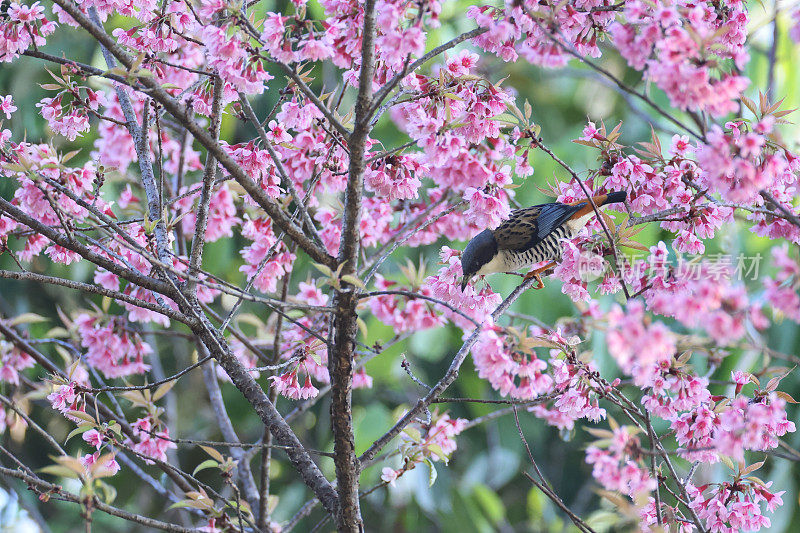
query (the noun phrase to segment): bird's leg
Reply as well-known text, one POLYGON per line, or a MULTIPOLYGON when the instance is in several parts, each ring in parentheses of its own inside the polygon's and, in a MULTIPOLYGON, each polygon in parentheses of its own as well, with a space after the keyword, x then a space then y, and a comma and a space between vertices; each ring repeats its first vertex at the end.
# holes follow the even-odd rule
POLYGON ((550 262, 544 266, 537 269, 533 270, 528 273, 523 277, 523 281, 526 281, 534 277, 538 283, 538 285, 534 285, 532 288, 537 290, 543 288, 544 284, 541 278, 540 274, 547 271, 555 266, 555 262, 550 262))

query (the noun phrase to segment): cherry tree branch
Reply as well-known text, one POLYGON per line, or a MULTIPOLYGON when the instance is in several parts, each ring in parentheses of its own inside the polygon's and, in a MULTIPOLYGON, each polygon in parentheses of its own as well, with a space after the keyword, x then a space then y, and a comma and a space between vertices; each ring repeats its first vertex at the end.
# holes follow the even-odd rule
POLYGON ((275 150, 273 145, 267 136, 266 132, 257 117, 248 99, 243 93, 239 92, 239 100, 243 108, 248 119, 256 129, 262 142, 269 154, 281 179, 282 184, 289 192, 296 204, 306 229, 310 232, 317 245, 324 247, 322 240, 303 200, 298 193, 291 178, 288 175, 284 167, 279 154, 275 150))
POLYGON ((89 261, 137 285, 161 294, 170 294, 171 290, 170 286, 163 281, 145 275, 138 271, 124 267, 102 255, 98 254, 76 240, 72 240, 28 215, 20 209, 4 199, 0 197, 0 211, 15 220, 33 229, 55 243, 77 253, 89 261))
POLYGON ((516 405, 512 405, 511 409, 514 415, 514 419, 520 438, 522 441, 539 480, 535 480, 531 475, 526 472, 523 473, 527 478, 565 513, 581 531, 588 533, 595 533, 595 531, 584 521, 569 509, 563 501, 552 488, 544 477, 534 458, 523 432, 520 424, 516 405))
MULTIPOLYGON (((153 170, 147 138, 148 134, 147 113, 148 107, 146 103, 141 126, 138 125, 133 105, 129 96, 122 87, 116 85, 115 90, 119 103, 127 124, 127 128, 133 142, 141 175, 141 179, 147 199, 148 211, 147 215, 150 221, 155 223, 156 252, 161 262, 167 262, 168 258, 167 232, 161 204, 161 200, 153 170)), ((101 52, 109 69, 116 68, 116 62, 111 51, 101 44, 101 52)), ((88 8, 89 20, 96 26, 102 28, 96 8, 92 6, 88 8)))
MULTIPOLYGON (((343 287, 335 291, 333 306, 336 310, 332 323, 332 345, 329 349, 328 362, 331 390, 331 422, 334 440, 335 465, 339 506, 336 522, 338 531, 356 533, 364 529, 360 511, 359 490, 360 465, 355 450, 355 442, 352 415, 352 386, 356 341, 358 333, 356 307, 359 301, 357 287, 351 283, 343 283, 343 287)), ((347 138, 349 157, 348 179, 345 191, 341 238, 338 259, 342 279, 356 272, 360 248, 360 228, 364 182, 366 142, 370 131, 369 110, 373 102, 372 89, 375 66, 375 0, 366 0, 364 4, 361 56, 361 69, 355 107, 355 123, 353 131, 347 138)))
POLYGON ((60 486, 45 481, 38 477, 27 474, 18 470, 11 469, 0 466, 0 473, 3 477, 20 479, 27 484, 29 489, 40 495, 84 505, 90 501, 93 508, 105 513, 154 529, 175 533, 193 533, 198 531, 194 528, 189 528, 139 515, 107 504, 94 497, 81 497, 66 491, 60 486))
MULTIPOLYGON (((190 116, 188 109, 159 86, 153 77, 140 77, 140 81, 146 88, 141 90, 149 95, 166 109, 177 121, 183 125, 204 148, 214 155, 217 160, 245 190, 253 199, 288 236, 315 261, 335 267, 335 259, 328 254, 326 250, 313 242, 301 229, 291 222, 281 207, 261 189, 210 134, 190 116)), ((131 69, 134 61, 102 28, 89 20, 75 3, 70 0, 53 0, 57 4, 114 56, 126 69, 131 69)))
MULTIPOLYGON (((362 467, 370 464, 381 450, 410 423, 417 417, 454 382, 458 375, 460 368, 474 344, 478 341, 483 328, 475 328, 470 336, 459 349, 446 373, 436 384, 426 396, 418 400, 416 404, 387 432, 373 443, 359 458, 362 467)), ((491 316, 494 322, 508 309, 521 295, 537 281, 533 278, 524 281, 495 309, 491 316)))
POLYGON ((156 303, 149 302, 130 296, 119 291, 110 290, 100 286, 29 272, 23 272, 4 270, 0 270, 0 278, 56 285, 65 287, 110 298, 114 300, 123 302, 155 312, 188 325, 194 321, 180 312, 156 303))
POLYGON ((405 296, 412 299, 420 299, 428 301, 444 307, 455 313, 474 324, 476 328, 481 326, 481 324, 471 317, 456 307, 442 300, 411 291, 397 290, 379 290, 366 293, 360 295, 359 298, 363 299, 383 295, 398 295, 405 296))
POLYGON ((338 499, 334 489, 311 458, 308 452, 247 369, 236 358, 225 341, 204 315, 198 315, 202 323, 193 330, 200 340, 220 364, 272 434, 280 445, 285 446, 287 455, 307 486, 316 494, 328 512, 335 514, 338 506, 338 499))
MULTIPOLYGON (((204 245, 206 240, 205 236, 207 227, 212 190, 217 169, 217 162, 214 156, 209 152, 206 157, 202 179, 202 188, 197 210, 194 235, 192 240, 188 271, 193 273, 197 271, 201 265, 204 245)), ((217 143, 219 141, 222 112, 223 80, 218 76, 214 76, 210 132, 217 143)), ((195 281, 187 280, 184 290, 191 297, 195 297, 196 287, 195 281)))
MULTIPOLYGON (((239 438, 228 415, 217 378, 216 371, 212 364, 203 365, 203 377, 217 424, 223 437, 228 442, 239 443, 239 438)), ((239 479, 251 509, 259 509, 259 493, 254 481, 249 462, 244 456, 244 452, 241 447, 231 446, 229 450, 232 456, 237 462, 237 468, 239 479)), ((205 353, 205 347, 200 344, 201 353, 205 353)))

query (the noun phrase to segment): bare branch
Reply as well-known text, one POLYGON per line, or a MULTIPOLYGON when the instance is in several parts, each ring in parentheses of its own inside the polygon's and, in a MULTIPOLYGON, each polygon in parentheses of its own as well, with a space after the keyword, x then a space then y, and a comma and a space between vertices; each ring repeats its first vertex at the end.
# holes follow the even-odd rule
MULTIPOLYGON (((80 497, 69 492, 64 491, 62 487, 45 481, 39 478, 16 470, 0 467, 0 476, 19 479, 26 483, 30 489, 41 495, 47 495, 48 497, 85 505, 86 497, 80 497)), ((92 498, 92 507, 98 510, 147 527, 173 533, 194 533, 196 528, 188 528, 154 519, 126 511, 104 503, 96 498, 92 498)))
MULTIPOLYGON (((191 273, 197 272, 201 265, 210 205, 212 188, 217 169, 217 163, 215 157, 209 152, 206 157, 202 182, 202 188, 197 210, 195 229, 191 247, 188 270, 191 273)), ((222 114, 222 96, 224 83, 219 76, 215 76, 213 90, 210 132, 216 142, 219 142, 220 129, 222 114)), ((191 297, 195 297, 196 285, 192 280, 188 280, 184 289, 191 297)))
MULTIPOLYGON (((454 382, 458 375, 459 370, 470 350, 477 341, 483 328, 475 328, 467 341, 463 344, 454 357, 449 368, 445 374, 424 398, 419 399, 415 405, 386 433, 372 444, 359 458, 362 467, 371 463, 379 452, 404 428, 419 415, 454 382)), ((522 293, 535 283, 536 279, 532 278, 524 281, 498 306, 492 314, 492 318, 496 321, 519 297, 522 293)))

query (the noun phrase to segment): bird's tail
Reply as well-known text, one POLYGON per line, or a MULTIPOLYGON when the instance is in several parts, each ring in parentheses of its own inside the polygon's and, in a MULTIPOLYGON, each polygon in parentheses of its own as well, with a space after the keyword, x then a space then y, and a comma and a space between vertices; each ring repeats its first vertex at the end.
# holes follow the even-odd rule
POLYGON ((604 195, 600 196, 600 202, 598 202, 596 197, 595 202, 599 205, 603 205, 607 204, 624 202, 627 197, 627 191, 618 191, 604 195))

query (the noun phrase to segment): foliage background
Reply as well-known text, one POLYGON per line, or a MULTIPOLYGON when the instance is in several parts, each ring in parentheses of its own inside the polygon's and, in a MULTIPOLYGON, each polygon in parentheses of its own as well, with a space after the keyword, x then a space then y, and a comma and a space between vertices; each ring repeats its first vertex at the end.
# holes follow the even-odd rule
MULTIPOLYGON (((375 491, 364 500, 362 510, 369 531, 562 531, 574 528, 521 473, 530 466, 512 416, 504 416, 468 430, 457 438, 458 449, 448 467, 439 466, 437 482, 430 489, 425 465, 403 476, 394 489, 375 491)), ((651 124, 665 143, 674 132, 643 103, 615 88, 609 81, 575 60, 561 70, 544 70, 522 62, 509 65, 484 56, 482 68, 488 78, 514 90, 533 105, 533 116, 549 146, 576 171, 594 168, 593 152, 572 143, 588 119, 612 126, 623 120, 623 145, 649 140, 651 124)), ((354 390, 354 416, 357 453, 361 453, 395 421, 398 406, 416 399, 418 391, 399 364, 404 354, 420 380, 432 384, 444 373, 461 342, 460 331, 451 326, 417 333, 366 364, 375 381, 372 389, 354 390)), ((624 530, 625 526, 610 527, 595 489, 583 450, 592 437, 580 429, 564 435, 522 411, 519 419, 535 458, 559 495, 580 516, 599 508, 588 522, 599 531, 624 530)), ((786 96, 785 108, 800 107, 800 71, 796 68, 797 46, 786 36, 792 22, 785 7, 751 2, 751 60, 745 72, 753 83, 747 93, 752 98, 767 87, 769 77, 774 75, 773 96, 786 96), (773 18, 778 26, 775 63, 768 60, 773 41, 773 18)), ((36 59, 24 57, 0 68, 0 94, 12 94, 19 109, 7 125, 17 139, 52 141, 60 151, 81 150, 79 158, 89 157, 94 139, 91 134, 69 143, 62 137, 52 137, 34 104, 47 95, 38 85, 50 81, 36 59)), ((28 326, 36 338, 59 322, 56 309, 73 310, 100 300, 56 287, 0 279, 0 311, 6 316, 28 311, 51 318, 50 322, 28 326)), ((171 430, 174 437, 219 439, 199 371, 184 376, 176 387, 180 400, 171 430)), ((800 526, 798 495, 800 469, 797 462, 773 457, 764 467, 787 503, 771 515, 773 532, 796 532, 800 526)), ((551 323, 580 313, 554 280, 539 291, 528 291, 513 309, 551 323)), ((720 230, 714 240, 707 242, 707 253, 762 255, 761 268, 769 268, 768 240, 751 234, 742 224, 720 230)), ((20 484, 9 487, 18 492, 21 505, 54 533, 77 531, 84 525, 73 503, 50 502, 39 516, 33 496, 20 484)), ((86 33, 62 29, 49 38, 44 51, 104 68, 99 49, 86 33)), ((125 466, 113 482, 118 491, 116 505, 151 515, 164 504, 125 466)), ((286 521, 310 496, 292 470, 273 462, 273 491, 281 497, 273 519, 286 521)), ((206 245, 205 265, 232 283, 242 283, 238 250, 246 243, 238 236, 206 245)), ((535 173, 515 192, 522 206, 549 201, 537 188, 568 176, 543 153, 535 152, 533 162, 535 173)), ((262 434, 262 425, 233 385, 222 385, 230 415, 242 442, 256 442, 262 434)), ((296 426, 297 435, 311 448, 332 450, 327 401, 322 400, 296 426)), ((776 321, 764 335, 768 347, 793 357, 775 363, 792 368, 800 359, 800 332, 796 324, 776 321)), ((473 27, 473 22, 463 16, 470 1, 443 2, 442 27, 429 34, 429 49, 473 27)), ((184 341, 149 335, 147 340, 158 347, 166 376, 191 364, 192 347, 184 341)), ((662 91, 645 85, 617 54, 605 47, 602 64, 628 85, 644 89, 659 106, 670 107, 662 91)), ((51 462, 34 432, 27 433, 23 444, 9 431, 0 440, 28 465, 43 466, 51 462)), ((468 362, 446 397, 497 398, 468 362)), ((440 242, 433 246, 397 251, 391 265, 403 264, 405 256, 434 274, 441 244, 461 248, 464 243, 440 242)), ((711 378, 727 379, 732 369, 750 369, 764 354, 742 351, 727 358, 711 378)), ((256 134, 231 116, 223 118, 222 137, 233 143, 251 139, 256 134)), ((504 407, 488 404, 452 404, 451 416, 473 419, 504 407)), ((605 378, 614 378, 615 366, 598 334, 590 348, 605 378)), ((385 116, 371 135, 390 147, 405 141, 385 116)), ((97 531, 136 531, 137 526, 111 516, 94 513, 97 531)), ((91 279, 90 263, 80 262, 70 267, 48 264, 59 275, 80 280, 91 279)), ((392 339, 393 331, 365 313, 369 331, 367 344, 392 339)), ((517 277, 496 275, 488 279, 494 290, 507 296, 519 281, 517 277)), ((181 464, 198 464, 207 457, 198 447, 179 446, 181 464)), ((63 440, 71 429, 65 418, 50 415, 47 431, 63 440)), ((648 246, 668 237, 651 223, 637 238, 648 246)), ((316 273, 301 257, 295 265, 292 287, 316 273)), ((800 372, 795 371, 781 382, 782 389, 800 399, 800 372)), ((367 488, 379 481, 381 462, 363 472, 362 487, 367 488)), ((279 96, 269 92, 253 102, 257 111, 273 108, 279 96)), ((794 123, 783 128, 784 138, 795 148, 800 130, 794 123)), ((297 531, 308 531, 322 518, 319 510, 299 525, 297 531)), ((329 86, 336 85, 338 72, 332 69, 318 76, 329 86)), ((12 198, 13 183, 0 179, 0 197, 12 198)), ((256 9, 280 12, 284 3, 264 1, 256 9)), ((324 457, 318 462, 329 478, 333 476, 333 461, 324 457)), ((795 449, 800 448, 799 431, 782 439, 795 449)), ((198 478, 216 487, 215 473, 199 472, 198 478)), ((122 188, 122 177, 111 175, 109 186, 122 188)), ((1 268, 16 268, 7 255, 0 258, 1 268)), ((282 413, 293 407, 282 397, 277 404, 282 413)), ((74 454, 82 441, 73 439, 66 450, 74 454)), ((788 407, 790 419, 798 422, 798 407, 788 407)), ((604 308, 614 299, 599 297, 604 308)), ((42 271, 37 259, 29 268, 42 271)), ((398 269, 386 277, 402 277, 398 269)), ((312 1, 308 9, 321 9, 312 1)), ((265 376, 258 381, 267 389, 265 376)), ((44 404, 33 409, 50 409, 44 404)))

